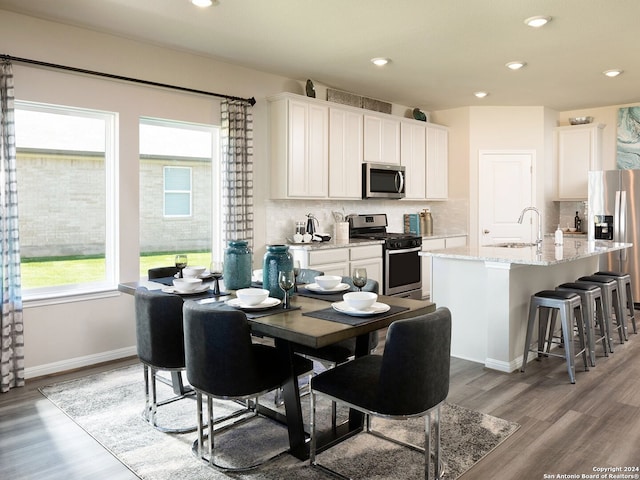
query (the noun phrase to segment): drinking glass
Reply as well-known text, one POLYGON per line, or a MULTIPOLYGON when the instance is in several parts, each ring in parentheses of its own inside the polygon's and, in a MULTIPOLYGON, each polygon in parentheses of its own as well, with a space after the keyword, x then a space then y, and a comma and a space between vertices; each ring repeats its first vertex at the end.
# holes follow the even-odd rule
POLYGON ((183 278, 183 270, 187 265, 187 255, 181 254, 179 254, 175 256, 175 265, 179 270, 179 278, 183 278))
POLYGON ((298 291, 297 283, 298 283, 297 279, 300 273, 301 268, 300 263, 300 261, 296 260, 293 263, 293 270, 295 279, 294 286, 294 292, 298 291))
POLYGON ((354 268, 352 276, 352 281, 355 287, 357 287, 359 291, 362 291, 362 288, 366 285, 367 281, 367 273, 366 268, 354 268))
POLYGON ((214 281, 213 292, 214 295, 221 295, 219 284, 219 279, 222 278, 223 274, 224 265, 223 261, 216 260, 211 262, 210 271, 214 281))
POLYGON ((293 270, 288 270, 284 271, 278 271, 278 282, 280 287, 284 292, 283 308, 286 309, 290 308, 289 291, 294 287, 295 283, 295 276, 293 270))

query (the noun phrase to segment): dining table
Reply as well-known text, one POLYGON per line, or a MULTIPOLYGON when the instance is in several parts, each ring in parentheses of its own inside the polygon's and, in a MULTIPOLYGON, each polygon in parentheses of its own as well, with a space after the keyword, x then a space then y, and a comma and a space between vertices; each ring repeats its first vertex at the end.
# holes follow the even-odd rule
MULTIPOLYGON (((355 357, 369 354, 369 333, 388 327, 394 321, 429 313, 435 311, 435 304, 430 301, 379 295, 376 302, 384 306, 379 313, 369 315, 347 314, 333 307, 341 305, 341 293, 324 294, 309 290, 300 285, 297 292, 291 296, 289 309, 284 309, 282 303, 267 309, 244 309, 253 335, 271 338, 279 352, 288 359, 291 375, 283 386, 285 415, 259 403, 259 412, 287 424, 290 453, 302 461, 309 458, 309 433, 305 431, 299 385, 293 366, 296 344, 314 348, 321 348, 343 340, 356 338, 355 357)), ((361 431, 364 424, 363 414, 350 409, 348 422, 321 432, 317 443, 319 452, 361 431)), ((214 295, 212 289, 203 290, 194 294, 181 294, 184 300, 210 304, 212 309, 221 308, 234 308, 229 305, 235 296, 233 291, 221 292, 227 295, 214 295)), ((163 290, 168 294, 176 294, 170 286, 171 278, 119 283, 118 290, 123 293, 133 295, 137 289, 142 287, 152 290, 163 290)))

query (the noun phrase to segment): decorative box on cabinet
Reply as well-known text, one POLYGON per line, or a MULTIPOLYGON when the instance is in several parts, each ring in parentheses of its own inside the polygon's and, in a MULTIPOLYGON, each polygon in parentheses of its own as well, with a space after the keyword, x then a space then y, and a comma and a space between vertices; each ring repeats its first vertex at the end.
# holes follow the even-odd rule
POLYGON ((280 199, 297 198, 328 198, 328 107, 325 103, 293 96, 279 95, 268 99, 270 135, 271 175, 271 197, 280 199))
POLYGON ((587 124, 562 127, 558 127, 555 132, 558 173, 558 200, 586 200, 588 195, 588 171, 593 170, 602 170, 602 134, 605 124, 587 124))
POLYGON ((384 114, 378 115, 364 114, 364 162, 375 163, 400 164, 400 119, 384 114))

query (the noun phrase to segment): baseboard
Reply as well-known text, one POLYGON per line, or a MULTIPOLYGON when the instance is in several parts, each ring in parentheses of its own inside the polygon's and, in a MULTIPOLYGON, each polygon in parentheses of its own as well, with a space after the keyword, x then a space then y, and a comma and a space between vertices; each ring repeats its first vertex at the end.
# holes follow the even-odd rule
POLYGON ((516 359, 511 362, 506 362, 493 359, 489 358, 486 358, 484 363, 487 368, 507 373, 510 373, 516 370, 520 367, 522 359, 516 359))
POLYGON ((57 362, 31 367, 25 368, 25 379, 34 378, 54 374, 89 366, 101 363, 120 359, 136 355, 137 351, 135 346, 124 348, 81 357, 77 357, 57 362))

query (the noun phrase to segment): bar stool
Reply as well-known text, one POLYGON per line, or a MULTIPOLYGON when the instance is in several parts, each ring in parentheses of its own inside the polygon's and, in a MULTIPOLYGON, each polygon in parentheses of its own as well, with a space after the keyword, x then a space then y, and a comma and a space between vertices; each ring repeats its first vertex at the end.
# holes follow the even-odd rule
MULTIPOLYGON (((621 293, 622 301, 622 307, 626 306, 629 311, 629 319, 631 320, 633 328, 633 333, 637 335, 637 329, 634 310, 634 302, 631 284, 631 278, 629 274, 609 271, 600 271, 594 274, 599 275, 614 277, 618 284, 618 288, 621 293)), ((625 321, 625 330, 627 329, 625 321)))
MULTIPOLYGON (((595 366, 595 347, 598 342, 602 342, 603 351, 605 356, 609 355, 609 350, 608 340, 610 336, 609 332, 607 331, 602 302, 601 288, 597 286, 584 283, 564 283, 555 288, 558 291, 564 291, 578 294, 581 298, 587 343, 589 350, 589 357, 591 362, 591 366, 595 366), (600 336, 596 339, 594 331, 594 325, 597 323, 600 329, 600 336)), ((554 331, 557 311, 553 310, 550 332, 554 331)))
POLYGON ((605 319, 608 323, 608 329, 610 336, 610 351, 613 352, 613 345, 612 336, 614 330, 618 330, 621 345, 626 341, 624 326, 624 316, 622 312, 619 291, 617 285, 617 280, 613 277, 601 275, 581 276, 576 283, 585 283, 593 285, 600 286, 602 290, 602 294, 603 306, 605 314, 605 319), (616 328, 613 327, 613 318, 616 318, 616 328))
MULTIPOLYGON (((576 293, 552 290, 544 290, 532 295, 530 302, 529 315, 521 372, 525 371, 529 351, 537 353, 538 357, 547 356, 554 356, 565 358, 571 383, 575 384, 575 370, 574 357, 582 354, 585 371, 589 369, 587 358, 587 348, 585 344, 582 309, 582 302, 580 296, 576 293), (564 355, 547 352, 544 347, 545 339, 547 339, 548 315, 551 309, 556 309, 560 314, 562 333, 564 344, 564 355), (538 344, 537 349, 531 349, 531 341, 536 317, 538 317, 538 344), (580 351, 575 352, 574 341, 574 329, 572 318, 574 318, 578 330, 580 351)), ((552 338, 552 332, 549 332, 549 338, 552 338)))

